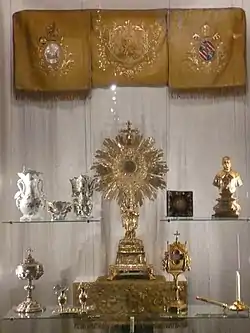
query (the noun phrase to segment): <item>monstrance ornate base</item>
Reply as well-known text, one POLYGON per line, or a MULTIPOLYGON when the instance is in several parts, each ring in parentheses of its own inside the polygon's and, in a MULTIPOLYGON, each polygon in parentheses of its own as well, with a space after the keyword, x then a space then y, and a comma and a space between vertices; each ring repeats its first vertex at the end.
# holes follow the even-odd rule
POLYGON ((156 279, 155 278, 153 266, 146 263, 146 257, 142 240, 135 238, 127 238, 125 237, 119 241, 118 249, 116 259, 116 263, 109 266, 109 273, 108 280, 111 280, 123 278, 142 278, 152 280, 156 279))
POLYGON ((239 217, 240 207, 235 198, 220 198, 216 200, 218 201, 217 205, 214 208, 215 214, 211 216, 213 217, 211 218, 231 218, 236 219, 239 217))

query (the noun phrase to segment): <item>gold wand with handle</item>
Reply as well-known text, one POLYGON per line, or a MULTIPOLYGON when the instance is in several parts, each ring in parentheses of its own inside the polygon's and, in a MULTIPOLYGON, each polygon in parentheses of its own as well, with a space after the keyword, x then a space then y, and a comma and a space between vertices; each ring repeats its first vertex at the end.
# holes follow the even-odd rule
POLYGON ((197 300, 222 307, 231 311, 235 311, 239 312, 240 311, 244 311, 248 310, 249 312, 249 306, 244 304, 242 301, 236 301, 231 305, 229 305, 225 303, 213 300, 212 300, 205 298, 197 296, 196 298, 197 300))
POLYGON ((221 302, 213 300, 212 300, 205 298, 197 296, 196 299, 200 301, 202 301, 206 303, 212 304, 218 306, 229 309, 229 308, 228 304, 221 302))

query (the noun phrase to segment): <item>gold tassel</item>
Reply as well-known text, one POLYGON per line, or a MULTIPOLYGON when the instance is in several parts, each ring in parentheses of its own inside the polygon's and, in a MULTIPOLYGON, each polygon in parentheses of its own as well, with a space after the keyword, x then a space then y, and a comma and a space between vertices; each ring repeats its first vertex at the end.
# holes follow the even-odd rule
POLYGON ((235 97, 240 97, 245 96, 247 92, 247 87, 245 86, 241 86, 243 87, 226 87, 221 88, 191 89, 180 90, 174 89, 170 89, 170 95, 172 99, 207 99, 222 98, 222 99, 234 96, 235 97))
POLYGON ((83 91, 58 92, 52 92, 36 91, 38 92, 33 91, 15 90, 14 93, 16 100, 27 100, 46 101, 50 100, 55 101, 67 101, 78 100, 82 100, 86 102, 87 99, 91 98, 91 89, 83 91))

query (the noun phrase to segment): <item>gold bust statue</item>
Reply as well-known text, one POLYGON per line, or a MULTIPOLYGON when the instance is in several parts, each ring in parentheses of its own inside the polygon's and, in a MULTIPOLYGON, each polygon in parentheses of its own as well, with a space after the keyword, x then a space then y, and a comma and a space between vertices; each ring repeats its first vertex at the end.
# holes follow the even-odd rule
POLYGON ((217 173, 212 184, 219 189, 220 198, 217 199, 217 203, 218 202, 214 208, 215 213, 212 217, 236 218, 238 217, 241 209, 239 204, 237 203, 236 192, 237 187, 239 187, 243 185, 241 178, 239 173, 233 170, 232 171, 231 161, 230 157, 224 156, 222 159, 222 170, 217 173))

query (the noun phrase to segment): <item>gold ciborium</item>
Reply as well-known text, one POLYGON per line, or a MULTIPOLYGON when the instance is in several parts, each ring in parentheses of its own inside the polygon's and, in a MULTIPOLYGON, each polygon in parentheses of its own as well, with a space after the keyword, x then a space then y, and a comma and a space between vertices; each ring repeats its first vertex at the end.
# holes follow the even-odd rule
POLYGON ((178 281, 179 275, 186 271, 191 269, 190 264, 191 261, 188 252, 187 246, 187 242, 183 243, 179 242, 178 238, 180 235, 178 231, 174 235, 176 236, 175 241, 172 243, 167 242, 167 250, 165 253, 164 259, 162 261, 163 270, 172 275, 173 279, 173 286, 175 294, 174 299, 167 304, 166 308, 167 312, 173 312, 179 314, 179 313, 187 310, 187 305, 180 298, 180 287, 178 281))
POLYGON ((136 237, 136 230, 138 227, 139 213, 139 209, 146 197, 152 200, 156 199, 157 191, 166 187, 166 183, 164 177, 168 170, 166 162, 162 160, 163 156, 163 151, 154 147, 155 142, 153 138, 144 138, 138 129, 132 128, 132 124, 128 121, 125 128, 119 131, 117 136, 113 139, 108 138, 103 141, 103 150, 97 150, 95 157, 96 159, 92 168, 96 172, 95 176, 98 180, 97 185, 97 189, 103 193, 104 199, 115 199, 119 205, 120 209, 122 224, 125 230, 125 235, 119 242, 115 265, 110 266, 108 279, 112 280, 117 277, 133 277, 137 275, 150 279, 154 279, 154 271, 152 265, 147 265, 143 242, 136 237))

